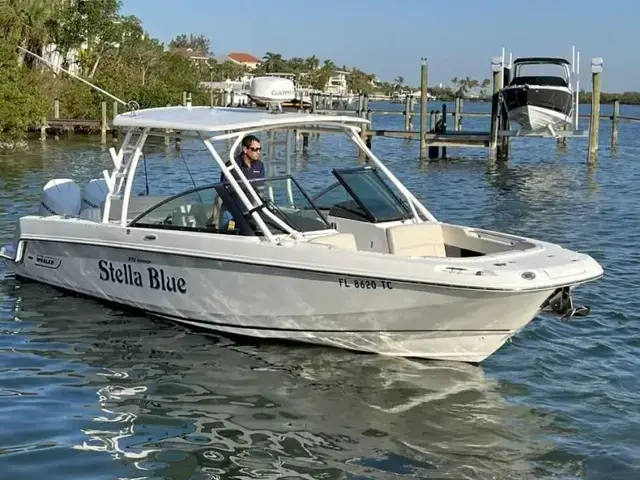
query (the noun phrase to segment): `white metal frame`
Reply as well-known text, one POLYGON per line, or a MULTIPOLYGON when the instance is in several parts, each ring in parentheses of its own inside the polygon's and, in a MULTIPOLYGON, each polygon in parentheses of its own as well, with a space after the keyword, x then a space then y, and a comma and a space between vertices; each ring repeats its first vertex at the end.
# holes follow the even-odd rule
MULTIPOLYGON (((262 216, 263 214, 293 238, 304 238, 304 234, 292 228, 265 207, 260 197, 235 162, 235 153, 246 135, 267 131, 286 130, 287 137, 286 148, 286 172, 290 174, 290 151, 291 129, 298 129, 307 132, 344 133, 355 143, 398 190, 405 198, 412 212, 414 222, 419 223, 426 221, 440 223, 429 211, 400 181, 367 146, 360 136, 361 127, 342 121, 314 121, 310 124, 298 120, 285 124, 265 125, 253 128, 241 129, 231 132, 220 132, 212 137, 210 132, 197 131, 193 132, 203 143, 240 199, 264 234, 268 241, 273 242, 279 241, 267 226, 262 216), (230 161, 228 167, 212 143, 221 140, 233 140, 229 155, 230 161)), ((105 203, 102 222, 108 224, 112 198, 122 198, 122 207, 119 223, 125 228, 128 224, 127 217, 133 183, 144 144, 149 136, 166 136, 165 130, 155 130, 149 127, 129 127, 118 152, 113 148, 109 149, 114 165, 113 171, 103 171, 109 191, 105 203), (135 134, 139 135, 131 149, 132 139, 135 134)), ((293 192, 289 192, 290 199, 293 192)))

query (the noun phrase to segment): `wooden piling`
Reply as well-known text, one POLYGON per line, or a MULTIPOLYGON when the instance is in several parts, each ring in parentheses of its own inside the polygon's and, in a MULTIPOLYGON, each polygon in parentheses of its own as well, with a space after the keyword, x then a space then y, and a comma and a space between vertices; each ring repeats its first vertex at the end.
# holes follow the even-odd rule
POLYGON ((45 116, 42 120, 42 123, 40 129, 40 139, 43 141, 45 141, 47 137, 46 130, 47 123, 47 119, 45 116))
MULTIPOLYGON (((60 112, 59 107, 60 107, 58 98, 54 98, 54 119, 56 119, 56 120, 60 118, 60 112)), ((59 136, 57 130, 54 134, 54 138, 55 140, 59 140, 59 136)))
MULTIPOLYGON (((118 103, 117 101, 113 101, 112 108, 112 115, 113 113, 112 119, 114 119, 118 114, 118 103)), ((117 142, 118 135, 118 131, 113 125, 113 120, 112 123, 111 129, 112 133, 112 139, 117 142)))
MULTIPOLYGON (((369 118, 367 113, 368 111, 368 97, 365 93, 362 98, 363 100, 361 109, 359 113, 362 118, 369 118)), ((360 136, 363 142, 367 143, 367 132, 369 128, 367 125, 362 125, 361 129, 360 136)), ((358 159, 366 159, 367 157, 365 153, 362 149, 358 149, 358 159)))
POLYGON ((620 103, 618 99, 615 99, 613 105, 612 123, 611 140, 611 148, 616 149, 618 145, 618 137, 619 115, 619 111, 620 103))
POLYGON ((188 92, 184 91, 182 93, 182 106, 186 106, 187 102, 187 93, 188 92))
MULTIPOLYGON (((369 129, 366 138, 366 144, 367 146, 371 151, 372 147, 372 139, 373 135, 372 130, 374 129, 369 129)), ((367 110, 366 114, 366 118, 371 122, 372 122, 372 116, 373 114, 371 110, 367 110)))
POLYGON ((415 99, 412 94, 411 96, 410 94, 409 111, 409 131, 413 131, 413 122, 414 118, 413 109, 415 103, 415 99))
POLYGON ((107 122, 107 106, 106 101, 102 101, 101 104, 101 142, 104 143, 106 142, 107 122))
POLYGON ((461 112, 461 98, 456 96, 455 100, 454 113, 454 131, 458 131, 460 130, 461 112))
MULTIPOLYGON (((500 136, 497 147, 497 158, 503 161, 508 160, 510 140, 510 136, 500 136)), ((500 101, 498 102, 499 114, 499 130, 504 131, 508 130, 509 125, 508 114, 504 104, 500 101)), ((511 66, 507 67, 503 65, 500 89, 503 89, 505 85, 508 85, 511 79, 511 66)))
MULTIPOLYGON (((171 132, 170 131, 169 129, 165 129, 164 131, 167 135, 164 136, 164 144, 166 147, 170 146, 170 136, 167 134, 171 132)), ((167 104, 167 107, 170 107, 171 105, 172 104, 167 104)))
POLYGON ((420 120, 420 160, 425 159, 427 154, 427 144, 425 135, 427 132, 427 115, 428 93, 428 74, 427 59, 423 57, 421 60, 421 81, 420 120))
POLYGON ((498 143, 499 123, 499 93, 502 88, 503 64, 502 57, 494 57, 491 64, 492 70, 492 77, 493 89, 491 115, 490 125, 489 158, 490 162, 496 160, 498 143))
POLYGON ((600 98, 601 88, 601 75, 603 68, 603 61, 602 57, 592 58, 591 68, 592 72, 592 94, 590 124, 589 129, 588 164, 594 164, 597 160, 599 141, 600 98))
POLYGON ((411 115, 411 110, 412 104, 410 94, 405 97, 405 128, 404 126, 405 131, 410 131, 411 115))

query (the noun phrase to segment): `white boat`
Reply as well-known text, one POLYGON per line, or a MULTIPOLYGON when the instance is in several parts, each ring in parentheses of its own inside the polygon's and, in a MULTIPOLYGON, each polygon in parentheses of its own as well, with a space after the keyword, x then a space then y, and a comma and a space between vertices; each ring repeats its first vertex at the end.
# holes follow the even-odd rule
MULTIPOLYGON (((333 116, 265 110, 186 106, 134 110, 114 117, 113 124, 127 131, 119 150, 110 149, 114 168, 81 188, 73 179, 53 179, 43 188, 40 213, 19 218, 12 243, 2 248, 0 254, 15 275, 122 305, 183 324, 254 337, 294 340, 386 355, 481 362, 522 329, 553 299, 565 299, 574 286, 598 279, 604 273, 600 265, 589 256, 543 241, 438 221, 363 142, 358 133, 367 120, 351 116, 333 116), (293 129, 344 134, 370 158, 367 166, 333 169, 329 187, 312 199, 290 174, 248 181, 232 159, 243 137, 251 133, 293 129), (227 181, 195 188, 166 197, 134 196, 132 190, 144 143, 151 135, 165 136, 169 129, 200 140, 227 181), (230 158, 223 158, 214 144, 231 140, 230 158), (223 226, 218 213, 220 205, 232 214, 234 222, 223 226)), ((253 79, 252 96, 277 105, 294 97, 293 85, 286 79, 253 79)))
POLYGON ((555 131, 573 123, 574 98, 570 63, 563 58, 547 57, 529 57, 516 59, 513 63, 514 76, 507 86, 502 90, 502 98, 508 114, 509 120, 517 124, 525 131, 536 132, 547 130, 555 131), (540 69, 557 69, 559 73, 551 75, 546 71, 540 69))

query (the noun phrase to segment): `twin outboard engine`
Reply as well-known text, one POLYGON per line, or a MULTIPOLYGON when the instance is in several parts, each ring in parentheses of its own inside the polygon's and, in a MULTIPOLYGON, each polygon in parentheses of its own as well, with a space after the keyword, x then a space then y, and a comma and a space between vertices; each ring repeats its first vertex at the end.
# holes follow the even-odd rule
POLYGON ((76 183, 70 179, 52 179, 46 183, 40 198, 39 215, 44 216, 60 215, 65 216, 76 216, 80 213, 82 199, 80 189, 76 183))
POLYGON ((82 193, 76 182, 70 179, 52 179, 44 187, 41 196, 39 211, 39 215, 44 216, 60 215, 63 216, 79 216, 83 218, 98 221, 101 219, 101 207, 108 194, 108 189, 106 179, 92 179, 85 186, 82 193))

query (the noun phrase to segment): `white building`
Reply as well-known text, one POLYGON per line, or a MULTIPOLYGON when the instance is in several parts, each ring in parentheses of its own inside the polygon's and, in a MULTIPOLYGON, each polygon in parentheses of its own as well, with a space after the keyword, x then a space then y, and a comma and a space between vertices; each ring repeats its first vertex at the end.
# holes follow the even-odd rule
POLYGON ((338 95, 347 95, 349 91, 347 83, 347 75, 350 73, 347 71, 335 70, 332 74, 327 83, 325 87, 325 93, 329 94, 338 95))

